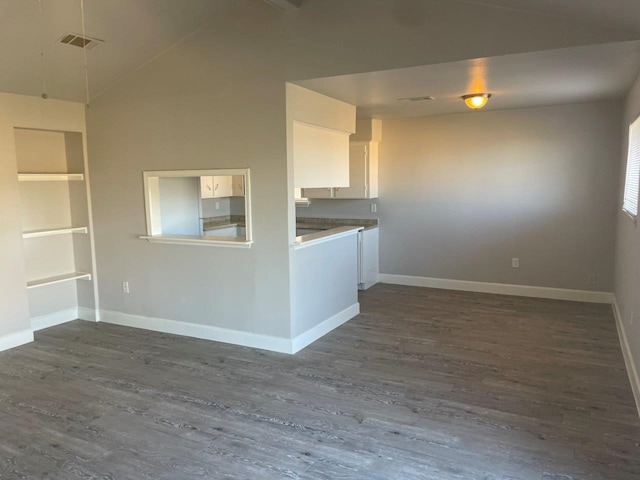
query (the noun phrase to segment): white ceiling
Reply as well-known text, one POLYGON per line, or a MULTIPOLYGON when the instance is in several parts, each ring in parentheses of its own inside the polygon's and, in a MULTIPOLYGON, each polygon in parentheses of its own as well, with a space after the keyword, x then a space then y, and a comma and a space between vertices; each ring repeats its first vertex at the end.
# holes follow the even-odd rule
MULTIPOLYGON (((58 43, 65 32, 82 33, 81 0, 41 0, 42 16, 39 0, 0 0, 0 91, 38 96, 43 93, 43 78, 49 97, 59 99, 85 101, 83 49, 58 43), (41 62, 41 51, 45 52, 41 62)), ((105 40, 105 43, 87 52, 91 98, 95 96, 196 30, 221 10, 237 4, 240 0, 85 0, 85 29, 87 36, 105 40)))
POLYGON ((462 2, 534 13, 542 15, 561 17, 576 21, 588 23, 601 28, 606 27, 626 31, 640 33, 640 6, 638 0, 456 0, 462 2))
MULTIPOLYGON (((262 0, 85 0, 86 35, 104 40, 104 44, 87 53, 91 98, 95 97, 205 24, 215 15, 222 11, 245 3, 264 4, 262 0)), ((83 51, 76 47, 59 44, 58 40, 65 32, 82 33, 80 8, 81 0, 0 0, 0 91, 40 96, 44 91, 52 98, 80 101, 85 101, 83 51), (45 54, 41 61, 41 50, 45 54)), ((635 33, 630 38, 640 38, 640 9, 636 0, 379 0, 375 4, 377 8, 392 6, 403 19, 417 9, 428 15, 439 3, 480 4, 495 10, 498 16, 502 10, 518 10, 540 15, 557 16, 573 21, 586 22, 595 28, 611 28, 635 33)), ((331 5, 345 0, 300 0, 299 15, 313 15, 314 8, 305 8, 325 1, 324 16, 331 5)), ((334 19, 321 18, 322 25, 329 30, 334 19)), ((287 5, 289 0, 276 0, 287 5)), ((290 19, 295 21, 295 14, 290 19)))
POLYGON ((634 41, 529 53, 399 69, 300 81, 296 84, 358 106, 358 116, 381 118, 436 115, 468 111, 459 97, 466 93, 488 92, 493 94, 485 110, 494 110, 623 98, 640 70, 640 41, 634 41), (432 95, 436 100, 416 102, 402 101, 397 99, 432 95))

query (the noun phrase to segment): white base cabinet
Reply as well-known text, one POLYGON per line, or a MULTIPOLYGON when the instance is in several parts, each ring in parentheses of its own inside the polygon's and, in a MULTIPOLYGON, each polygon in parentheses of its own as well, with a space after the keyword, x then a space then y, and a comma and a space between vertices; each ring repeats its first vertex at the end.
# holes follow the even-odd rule
POLYGON ((358 290, 365 290, 378 283, 379 271, 379 228, 364 229, 359 235, 358 254, 358 290))

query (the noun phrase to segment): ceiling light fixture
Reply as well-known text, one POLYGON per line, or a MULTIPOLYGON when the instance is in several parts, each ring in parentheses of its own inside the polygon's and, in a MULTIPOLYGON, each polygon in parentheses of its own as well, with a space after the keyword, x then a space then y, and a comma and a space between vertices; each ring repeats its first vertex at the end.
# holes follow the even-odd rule
POLYGON ((474 94, 468 94, 461 97, 464 101, 467 107, 473 110, 477 110, 483 108, 487 103, 492 94, 488 93, 476 93, 474 94))

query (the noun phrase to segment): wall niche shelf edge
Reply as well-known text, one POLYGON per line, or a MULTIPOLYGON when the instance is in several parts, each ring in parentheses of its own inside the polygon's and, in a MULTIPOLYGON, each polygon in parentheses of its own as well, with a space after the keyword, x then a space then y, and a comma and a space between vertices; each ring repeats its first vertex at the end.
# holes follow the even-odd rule
POLYGON ((34 230, 25 232, 24 231, 22 235, 24 239, 41 237, 74 233, 88 234, 88 227, 65 227, 67 228, 50 229, 34 230))
POLYGON ((82 272, 75 272, 41 279, 39 279, 27 282, 27 289, 30 289, 54 284, 81 279, 82 280, 91 281, 91 274, 82 272))
POLYGON ((84 174, 80 173, 18 173, 18 181, 22 182, 35 181, 84 181, 84 174))

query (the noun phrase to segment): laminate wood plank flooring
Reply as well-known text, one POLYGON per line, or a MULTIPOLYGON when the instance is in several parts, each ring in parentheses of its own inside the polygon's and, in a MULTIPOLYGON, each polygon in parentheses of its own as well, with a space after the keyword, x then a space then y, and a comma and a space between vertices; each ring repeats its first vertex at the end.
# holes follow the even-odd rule
POLYGON ((386 285, 378 285, 360 295, 361 314, 294 356, 111 325, 77 321, 38 332, 35 342, 0 354, 0 479, 276 479, 583 480, 640 479, 640 424, 625 368, 610 306, 386 285))

